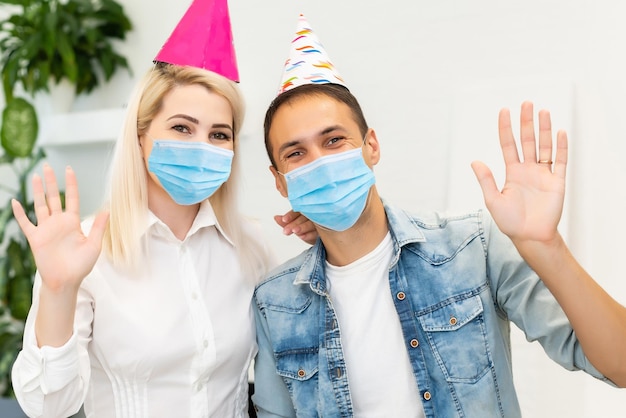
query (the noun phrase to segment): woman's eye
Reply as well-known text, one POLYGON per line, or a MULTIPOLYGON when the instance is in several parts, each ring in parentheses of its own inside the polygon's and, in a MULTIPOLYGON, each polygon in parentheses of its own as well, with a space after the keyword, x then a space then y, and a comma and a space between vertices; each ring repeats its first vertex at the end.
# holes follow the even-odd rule
POLYGON ((174 130, 181 133, 190 133, 190 131, 188 127, 184 125, 175 125, 171 128, 174 130))
POLYGON ((229 141, 231 140, 231 136, 229 134, 222 132, 215 132, 217 133, 212 133, 210 136, 211 139, 215 139, 225 141, 229 141))

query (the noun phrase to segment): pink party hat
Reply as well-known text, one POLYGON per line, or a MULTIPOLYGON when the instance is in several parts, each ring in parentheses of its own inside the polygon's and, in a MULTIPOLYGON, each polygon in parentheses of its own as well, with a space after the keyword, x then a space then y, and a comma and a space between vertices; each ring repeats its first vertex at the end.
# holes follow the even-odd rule
POLYGON ((346 87, 344 82, 330 60, 323 46, 311 28, 304 15, 300 14, 298 21, 298 27, 294 37, 291 43, 291 48, 289 57, 285 63, 278 94, 279 94, 304 84, 314 84, 333 83, 342 85, 346 87))
POLYGON ((191 5, 155 58, 154 62, 162 62, 182 66, 191 66, 208 70, 221 75, 235 82, 239 82, 239 77, 228 9, 227 0, 193 0, 191 5))

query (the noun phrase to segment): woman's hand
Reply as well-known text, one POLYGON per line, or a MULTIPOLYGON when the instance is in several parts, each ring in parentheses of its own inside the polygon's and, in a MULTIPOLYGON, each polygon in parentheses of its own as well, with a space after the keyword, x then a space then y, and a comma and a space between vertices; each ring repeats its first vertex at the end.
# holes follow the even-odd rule
POLYGON ((68 167, 66 173, 65 212, 63 209, 55 175, 50 166, 44 164, 43 171, 46 189, 45 193, 42 178, 35 174, 32 179, 34 206, 37 224, 33 224, 26 215, 24 209, 18 201, 12 200, 12 207, 16 219, 27 239, 35 259, 38 271, 42 279, 42 284, 52 292, 66 290, 77 290, 83 280, 92 269, 100 253, 102 239, 108 217, 108 213, 101 213, 95 219, 88 237, 82 233, 80 222, 78 189, 74 171, 68 167))
POLYGON ((312 221, 311 221, 306 217, 298 212, 291 210, 283 215, 277 215, 273 217, 276 223, 283 228, 283 233, 286 235, 296 234, 300 239, 309 244, 312 245, 317 241, 318 234, 312 221))

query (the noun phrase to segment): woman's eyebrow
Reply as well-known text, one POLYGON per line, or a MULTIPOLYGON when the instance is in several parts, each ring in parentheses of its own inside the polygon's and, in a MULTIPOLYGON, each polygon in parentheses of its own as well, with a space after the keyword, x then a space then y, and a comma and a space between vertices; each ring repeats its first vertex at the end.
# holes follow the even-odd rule
POLYGON ((199 123, 198 119, 197 119, 185 114, 177 114, 172 116, 167 119, 168 121, 175 118, 182 118, 187 120, 195 124, 197 124, 199 123))

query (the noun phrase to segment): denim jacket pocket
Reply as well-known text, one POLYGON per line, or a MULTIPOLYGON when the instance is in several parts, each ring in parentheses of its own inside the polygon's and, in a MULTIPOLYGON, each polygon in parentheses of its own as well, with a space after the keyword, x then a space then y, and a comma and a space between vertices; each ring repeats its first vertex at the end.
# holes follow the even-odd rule
POLYGON ((298 381, 307 381, 317 374, 318 370, 318 351, 315 347, 308 349, 297 349, 284 353, 276 353, 276 361, 277 373, 284 378, 292 379, 298 381))
POLYGON ((434 356, 448 382, 469 383, 476 383, 490 368, 492 363, 487 340, 482 302, 479 295, 471 295, 466 297, 460 296, 453 297, 426 310, 418 313, 418 319, 427 337, 434 356))

